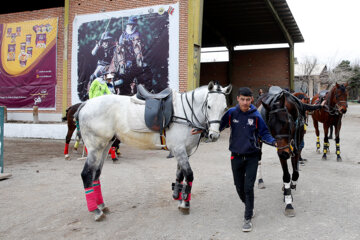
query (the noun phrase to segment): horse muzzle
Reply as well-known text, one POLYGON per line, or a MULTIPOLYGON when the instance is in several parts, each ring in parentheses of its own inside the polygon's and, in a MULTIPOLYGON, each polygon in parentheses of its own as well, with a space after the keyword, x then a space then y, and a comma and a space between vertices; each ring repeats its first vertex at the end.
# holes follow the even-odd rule
POLYGON ((208 139, 212 142, 213 142, 217 141, 220 136, 220 133, 218 132, 210 131, 208 135, 208 139))
POLYGON ((290 153, 286 151, 278 151, 278 155, 281 160, 286 160, 290 158, 290 153))

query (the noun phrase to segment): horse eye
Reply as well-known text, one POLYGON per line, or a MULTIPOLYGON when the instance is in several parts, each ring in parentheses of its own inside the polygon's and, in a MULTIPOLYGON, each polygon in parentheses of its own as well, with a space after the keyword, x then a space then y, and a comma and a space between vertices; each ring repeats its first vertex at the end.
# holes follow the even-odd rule
POLYGON ((208 105, 208 109, 211 109, 210 105, 209 107, 208 105))

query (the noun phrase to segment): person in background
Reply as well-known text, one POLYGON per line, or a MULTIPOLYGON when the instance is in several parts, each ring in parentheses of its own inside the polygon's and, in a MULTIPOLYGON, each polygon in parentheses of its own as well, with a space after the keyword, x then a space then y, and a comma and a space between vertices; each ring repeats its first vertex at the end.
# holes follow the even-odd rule
MULTIPOLYGON (((95 79, 92 83, 90 87, 89 94, 89 98, 91 99, 95 97, 101 96, 109 94, 114 94, 115 92, 112 83, 113 77, 114 79, 114 74, 112 73, 107 72, 107 73, 102 76, 104 77, 99 77, 95 79), (110 90, 111 88, 113 91, 110 90), (110 85, 110 89, 109 88, 110 85)), ((116 156, 116 146, 113 146, 117 144, 118 150, 118 155, 120 155, 119 146, 120 142, 117 138, 110 150, 111 157, 114 163, 118 161, 118 159, 116 156)))

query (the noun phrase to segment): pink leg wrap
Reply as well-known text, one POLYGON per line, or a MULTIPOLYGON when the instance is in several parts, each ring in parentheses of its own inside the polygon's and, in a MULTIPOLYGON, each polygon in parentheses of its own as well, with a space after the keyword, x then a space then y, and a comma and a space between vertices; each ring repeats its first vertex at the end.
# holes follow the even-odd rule
POLYGON ((65 143, 64 155, 68 154, 68 152, 69 144, 67 143, 65 143))
POLYGON ((110 152, 111 150, 111 158, 113 159, 117 158, 116 157, 115 147, 111 147, 110 152))
POLYGON ((87 203, 88 209, 91 212, 95 210, 96 208, 97 210, 97 206, 95 193, 93 187, 89 187, 91 188, 86 188, 85 191, 85 195, 87 203))
POLYGON ((101 185, 100 180, 96 181, 93 181, 93 187, 96 201, 97 205, 99 205, 103 203, 104 203, 101 190, 101 185))
MULTIPOLYGON (((188 196, 187 200, 183 200, 186 202, 190 201, 191 199, 191 191, 188 195, 188 196)), ((192 182, 187 182, 187 186, 188 184, 191 188, 192 186, 192 182)))
POLYGON ((182 200, 182 192, 179 192, 179 197, 176 199, 173 200, 182 200))
POLYGON ((88 154, 87 148, 85 147, 86 154, 88 154))

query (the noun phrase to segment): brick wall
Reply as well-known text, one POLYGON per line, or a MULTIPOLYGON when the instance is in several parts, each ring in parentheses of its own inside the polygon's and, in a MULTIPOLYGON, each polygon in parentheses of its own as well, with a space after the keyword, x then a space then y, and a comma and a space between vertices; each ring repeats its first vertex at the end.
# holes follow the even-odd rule
POLYGON ((210 62, 208 63, 201 63, 200 74, 200 86, 205 85, 206 85, 211 81, 218 81, 222 86, 226 86, 227 84, 227 74, 228 62, 210 62))
MULTIPOLYGON (((0 23, 8 23, 21 22, 40 19, 51 18, 57 17, 58 19, 57 49, 57 70, 56 77, 57 81, 56 94, 56 110, 42 110, 38 112, 45 113, 62 113, 62 91, 63 93, 62 84, 63 73, 62 70, 63 57, 64 39, 64 8, 50 8, 52 9, 47 9, 32 11, 20 12, 8 14, 4 14, 0 15, 0 23)), ((20 110, 14 111, 10 111, 11 112, 30 112, 25 110, 20 110)))
MULTIPOLYGON (((71 60, 72 54, 71 50, 72 42, 72 23, 76 15, 115 11, 158 5, 173 4, 179 2, 180 11, 179 16, 179 85, 180 91, 185 91, 187 88, 187 46, 188 38, 187 34, 188 30, 187 25, 188 27, 188 1, 186 0, 177 1, 171 0, 142 0, 144 1, 135 0, 70 0, 69 12, 68 45, 68 56, 67 93, 67 107, 71 105, 71 60)), ((63 62, 64 40, 64 8, 52 8, 33 11, 22 12, 0 15, 0 23, 20 22, 24 21, 48 18, 53 17, 58 17, 57 59, 57 71, 56 106, 56 110, 40 110, 39 113, 62 113, 63 77, 63 62)), ((18 110, 10 112, 30 112, 25 110, 18 110)))
POLYGON ((289 48, 283 48, 281 49, 268 49, 256 50, 236 51, 234 54, 232 78, 234 86, 247 86, 255 90, 259 88, 267 89, 271 85, 275 85, 283 87, 289 87, 289 48))

